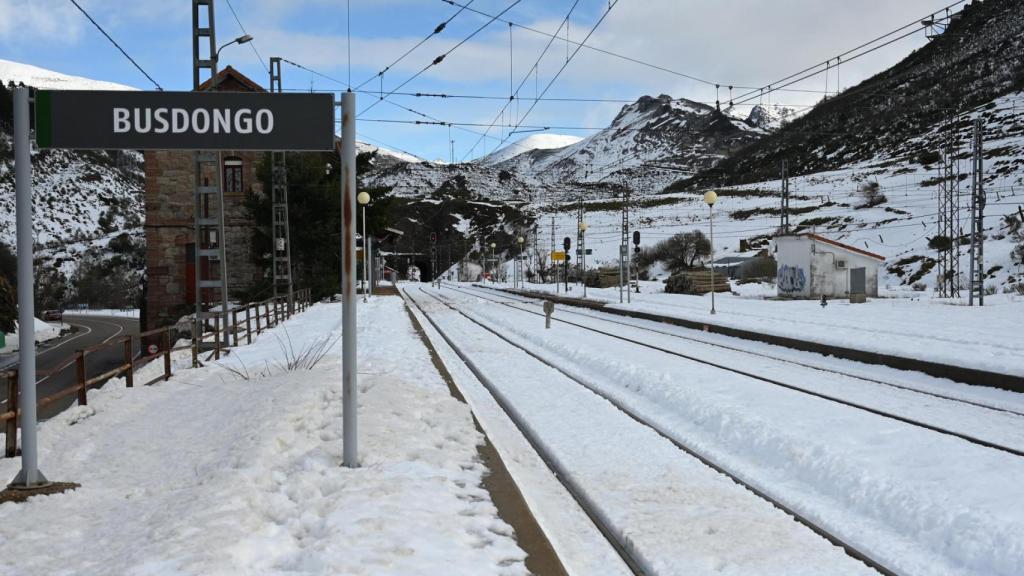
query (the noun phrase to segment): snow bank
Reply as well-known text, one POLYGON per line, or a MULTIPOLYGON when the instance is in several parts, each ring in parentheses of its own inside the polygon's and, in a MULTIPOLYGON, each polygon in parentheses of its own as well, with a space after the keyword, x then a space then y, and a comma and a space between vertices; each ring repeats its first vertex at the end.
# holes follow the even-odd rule
MULTIPOLYGON (((37 318, 36 317, 34 326, 36 343, 41 343, 51 340, 60 336, 61 332, 66 326, 60 323, 51 324, 37 318)), ((19 336, 18 328, 16 324, 15 332, 11 334, 6 334, 6 346, 0 349, 0 353, 7 353, 19 350, 18 340, 19 336)))
MULTIPOLYGON (((0 574, 262 574, 288 572, 308 574, 525 574, 524 556, 480 483, 486 471, 476 455, 481 440, 467 406, 452 398, 410 324, 398 298, 375 298, 360 309, 360 469, 341 468, 340 305, 317 305, 218 362, 197 370, 180 370, 169 382, 127 390, 116 380, 90 396, 89 406, 72 408, 42 425, 40 432, 41 467, 50 478, 82 483, 77 492, 0 505, 0 574), (328 338, 330 352, 313 370, 289 371, 284 368, 290 357, 328 338)), ((13 478, 19 462, 0 459, 0 477, 13 478)))

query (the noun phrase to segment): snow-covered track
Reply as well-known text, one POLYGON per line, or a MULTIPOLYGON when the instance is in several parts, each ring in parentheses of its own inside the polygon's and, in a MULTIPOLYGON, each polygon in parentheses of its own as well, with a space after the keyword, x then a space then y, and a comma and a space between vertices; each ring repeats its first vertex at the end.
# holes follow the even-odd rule
MULTIPOLYGON (((824 366, 820 364, 797 360, 760 352, 751 348, 725 344, 704 338, 684 335, 678 331, 662 330, 650 327, 657 321, 638 319, 626 319, 597 310, 575 309, 571 306, 559 308, 559 314, 566 313, 647 331, 720 348, 791 364, 915 393, 1014 415, 1024 417, 1024 410, 1010 408, 989 402, 927 390, 908 384, 889 381, 824 366)), ((475 285, 469 286, 444 283, 445 286, 464 292, 471 290, 475 296, 507 305, 511 302, 542 306, 543 299, 512 294, 503 290, 475 285)), ((694 332, 692 330, 677 326, 681 331, 694 332)))
MULTIPOLYGON (((869 554, 835 534, 812 519, 800 513, 719 463, 709 455, 691 446, 657 424, 645 418, 639 411, 590 384, 564 367, 552 363, 528 348, 517 343, 480 320, 458 308, 445 298, 420 287, 419 292, 435 300, 460 316, 546 367, 559 373, 584 389, 606 401, 634 422, 651 431, 703 465, 724 476, 747 491, 784 513, 817 535, 843 550, 846 554, 881 574, 888 576, 898 576, 898 572, 884 565, 869 554)), ((471 357, 456 344, 419 302, 410 296, 409 301, 416 305, 430 323, 488 389, 506 412, 579 503, 636 574, 654 574, 642 557, 638 555, 632 540, 609 522, 596 503, 585 496, 585 492, 573 482, 572 474, 557 465, 557 460, 549 454, 545 445, 535 437, 530 426, 519 412, 475 365, 471 357)))
MULTIPOLYGON (((1024 447, 1011 446, 970 433, 956 430, 918 418, 910 417, 833 394, 826 393, 771 377, 671 349, 561 318, 555 316, 553 320, 606 336, 758 380, 770 384, 847 406, 934 432, 955 437, 977 445, 1005 452, 1020 457, 1024 457, 1024 447)), ((590 313, 573 311, 560 308, 558 314, 570 313, 591 320, 609 323, 720 348, 764 358, 772 361, 798 365, 809 369, 890 387, 915 394, 950 402, 963 404, 971 408, 999 413, 994 415, 1010 419, 1009 425, 1016 423, 1015 430, 1024 424, 1024 413, 975 401, 941 394, 903 385, 865 377, 808 363, 801 362, 701 339, 612 319, 590 313)), ((487 291, 485 297, 483 289, 477 288, 467 290, 460 286, 444 285, 449 289, 496 303, 521 312, 543 317, 543 313, 538 310, 527 310, 515 304, 540 305, 538 300, 487 291)))

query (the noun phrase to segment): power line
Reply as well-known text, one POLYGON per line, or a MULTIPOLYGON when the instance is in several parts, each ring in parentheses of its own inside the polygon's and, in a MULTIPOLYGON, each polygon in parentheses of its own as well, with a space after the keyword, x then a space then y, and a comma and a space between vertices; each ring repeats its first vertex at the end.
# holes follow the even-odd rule
MULTIPOLYGON (((534 64, 529 70, 517 88, 510 95, 491 123, 485 131, 486 135, 489 131, 493 127, 508 108, 514 97, 519 91, 529 77, 531 71, 536 71, 543 57, 547 54, 557 35, 552 35, 534 64)), ((575 0, 559 27, 556 31, 561 30, 562 26, 567 26, 568 21, 580 0, 575 0)), ((464 161, 483 140, 482 137, 472 146, 462 160, 464 161)), ((510 91, 511 89, 511 64, 510 66, 510 91)), ((512 24, 509 22, 511 34, 512 24)), ((511 56, 511 47, 510 49, 510 58, 511 56)))
POLYGON ((387 94, 382 96, 359 113, 357 117, 365 113, 377 105, 380 101, 390 97, 392 93, 400 89, 418 77, 432 67, 440 64, 444 59, 487 27, 499 17, 507 12, 520 3, 523 0, 515 0, 505 8, 496 16, 492 18, 486 23, 475 30, 468 36, 447 51, 443 53, 410 77, 404 81, 387 94))
POLYGON ((429 34, 399 57, 379 71, 378 73, 368 78, 363 82, 353 89, 358 91, 375 78, 381 77, 389 70, 403 60, 413 52, 434 36, 439 34, 445 29, 447 25, 472 4, 474 0, 469 0, 468 4, 459 7, 458 11, 440 24, 429 34))
MULTIPOLYGON (((242 32, 248 36, 248 33, 242 24, 235 10, 232 5, 230 0, 225 0, 229 9, 242 32)), ((265 72, 269 73, 266 63, 263 61, 262 57, 256 48, 254 40, 250 40, 248 43, 255 54, 262 67, 264 68, 265 72)))
POLYGON ((79 4, 76 0, 70 0, 70 1, 117 49, 151 82, 155 85, 158 90, 163 91, 162 86, 158 83, 131 57, 79 4))
MULTIPOLYGON (((583 41, 572 53, 566 60, 544 88, 539 97, 543 97, 566 68, 579 52, 582 47, 604 20, 618 2, 618 0, 610 0, 608 7, 586 35, 583 41)), ((523 122, 530 114, 539 102, 535 100, 527 110, 517 121, 515 129, 508 134, 498 145, 495 150, 506 142, 513 132, 519 129, 523 122)))

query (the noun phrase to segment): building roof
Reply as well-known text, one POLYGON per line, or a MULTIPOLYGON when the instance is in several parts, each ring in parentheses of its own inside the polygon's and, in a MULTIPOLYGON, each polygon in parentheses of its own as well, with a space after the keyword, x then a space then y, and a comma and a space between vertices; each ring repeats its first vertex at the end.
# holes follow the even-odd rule
POLYGON ((803 233, 798 235, 828 244, 848 251, 884 262, 886 258, 878 254, 874 253, 846 244, 812 233, 803 233))
POLYGON ((255 92, 267 92, 264 88, 240 72, 229 65, 223 69, 219 71, 215 79, 209 79, 204 82, 199 86, 198 91, 205 91, 210 89, 212 80, 216 80, 214 88, 224 84, 226 80, 233 80, 250 91, 255 92))

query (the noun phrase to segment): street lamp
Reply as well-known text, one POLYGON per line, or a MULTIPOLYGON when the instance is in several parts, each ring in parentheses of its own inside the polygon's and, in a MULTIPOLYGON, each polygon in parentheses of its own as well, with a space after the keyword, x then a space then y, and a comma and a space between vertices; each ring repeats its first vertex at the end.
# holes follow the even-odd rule
POLYGON ((587 222, 580 222, 578 227, 580 232, 580 257, 579 261, 581 269, 581 275, 583 286, 583 295, 585 299, 587 296, 587 292, 585 260, 586 253, 585 242, 585 233, 588 228, 587 222))
POLYGON ((495 253, 496 243, 492 242, 490 245, 491 251, 491 258, 492 266, 491 270, 492 274, 492 283, 496 281, 496 266, 495 253))
POLYGON ((370 238, 367 230, 366 221, 366 205, 370 202, 371 198, 367 192, 363 191, 357 195, 357 201, 362 207, 362 224, 363 246, 363 274, 364 278, 363 295, 363 301, 365 304, 368 300, 368 294, 370 283, 369 273, 370 257, 370 238))
POLYGON ((237 44, 241 45, 252 41, 254 36, 247 34, 243 35, 238 37, 231 41, 226 43, 219 48, 217 50, 214 58, 215 60, 219 59, 219 54, 221 50, 228 46, 233 44, 237 44))
POLYGON ((713 316, 716 312, 715 307, 715 282, 714 259, 713 228, 713 207, 717 199, 717 194, 713 191, 709 191, 704 194, 704 201, 709 207, 709 215, 710 237, 709 241, 711 250, 710 258, 711 260, 711 298, 712 303, 710 312, 713 316))
POLYGON ((523 253, 523 246, 525 239, 523 236, 518 236, 517 241, 519 248, 519 253, 516 260, 516 264, 514 267, 514 287, 516 280, 516 269, 518 268, 519 272, 518 277, 519 284, 518 287, 522 288, 524 278, 522 257, 523 253))

